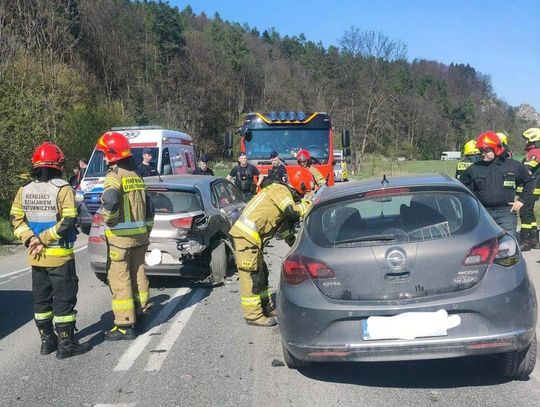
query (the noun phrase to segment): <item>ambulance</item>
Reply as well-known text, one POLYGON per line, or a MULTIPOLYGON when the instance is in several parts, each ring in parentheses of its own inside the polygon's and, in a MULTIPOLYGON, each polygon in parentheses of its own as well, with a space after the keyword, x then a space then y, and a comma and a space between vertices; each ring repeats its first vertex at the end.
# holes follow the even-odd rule
MULTIPOLYGON (((158 126, 146 126, 142 127, 132 127, 112 128, 111 131, 118 131, 127 137, 130 143, 133 157, 137 165, 142 161, 142 149, 150 149, 152 153, 151 165, 160 175, 179 174, 187 174, 192 172, 196 167, 195 153, 192 139, 188 134, 172 130, 168 130, 158 126)), ((89 161, 85 174, 76 192, 76 200, 79 211, 78 223, 82 231, 88 235, 90 229, 92 217, 101 205, 100 198, 103 191, 103 184, 107 169, 102 151, 94 150, 89 161)))

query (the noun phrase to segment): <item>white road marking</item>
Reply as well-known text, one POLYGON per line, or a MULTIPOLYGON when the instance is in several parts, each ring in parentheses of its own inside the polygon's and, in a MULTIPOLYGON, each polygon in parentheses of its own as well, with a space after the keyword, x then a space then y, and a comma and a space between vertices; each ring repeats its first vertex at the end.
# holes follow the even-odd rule
MULTIPOLYGON (((4 274, 0 274, 0 278, 3 278, 18 274, 26 271, 30 271, 31 269, 31 267, 27 267, 8 273, 4 274)), ((74 253, 76 253, 83 250, 87 248, 87 245, 86 245, 74 250, 74 253)))
POLYGON ((176 292, 169 300, 168 304, 159 312, 152 322, 151 327, 148 331, 138 337, 123 354, 113 371, 125 371, 129 369, 140 355, 151 340, 153 335, 158 331, 160 327, 167 319, 182 299, 191 292, 191 289, 187 287, 181 287, 176 292))
POLYGON ((117 403, 115 404, 97 404, 93 406, 95 407, 132 407, 136 406, 136 403, 117 403))
POLYGON ((159 371, 166 358, 175 342, 180 335, 183 329, 189 320, 199 302, 208 291, 205 289, 197 289, 199 290, 194 290, 188 304, 178 315, 173 322, 170 328, 163 339, 156 348, 161 352, 151 354, 147 365, 144 370, 147 371, 159 371))

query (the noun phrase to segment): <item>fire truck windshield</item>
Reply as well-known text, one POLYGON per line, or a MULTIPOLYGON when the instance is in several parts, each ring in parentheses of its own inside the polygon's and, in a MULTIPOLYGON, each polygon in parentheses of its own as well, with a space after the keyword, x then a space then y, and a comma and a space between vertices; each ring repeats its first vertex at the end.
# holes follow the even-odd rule
POLYGON ((277 151, 283 160, 295 159, 296 153, 299 149, 306 149, 310 152, 311 156, 321 161, 326 161, 330 153, 330 136, 329 129, 275 128, 268 128, 264 129, 251 129, 252 136, 250 141, 245 140, 245 150, 249 159, 268 159, 272 151, 277 151))

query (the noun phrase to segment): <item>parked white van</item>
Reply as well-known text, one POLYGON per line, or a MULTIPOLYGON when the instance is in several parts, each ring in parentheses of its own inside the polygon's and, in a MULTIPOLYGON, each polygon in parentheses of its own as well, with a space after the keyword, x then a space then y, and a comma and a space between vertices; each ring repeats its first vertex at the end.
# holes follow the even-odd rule
POLYGON ((461 159, 461 152, 459 151, 443 151, 441 155, 441 160, 457 160, 461 159))
MULTIPOLYGON (((125 135, 130 142, 132 154, 137 164, 141 162, 143 149, 148 148, 152 150, 152 159, 151 163, 158 173, 163 175, 174 174, 185 174, 190 173, 197 167, 192 139, 188 134, 177 131, 164 129, 158 126, 145 126, 143 127, 134 127, 112 128, 111 131, 116 131, 125 135)), ((103 191, 103 184, 107 168, 101 151, 94 150, 89 161, 85 174, 76 192, 77 203, 80 207, 78 223, 83 232, 88 234, 93 216, 100 206, 100 198, 103 191)))

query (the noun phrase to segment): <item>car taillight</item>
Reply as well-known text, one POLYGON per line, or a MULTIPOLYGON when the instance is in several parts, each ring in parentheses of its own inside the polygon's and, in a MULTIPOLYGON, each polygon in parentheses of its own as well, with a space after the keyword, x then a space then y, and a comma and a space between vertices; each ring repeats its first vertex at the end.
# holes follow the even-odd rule
POLYGON ((498 242, 497 238, 493 238, 480 244, 480 245, 473 247, 465 258, 463 262, 464 265, 467 266, 485 264, 492 264, 494 259, 497 254, 498 250, 498 242))
POLYGON ((173 219, 170 221, 171 225, 175 227, 175 228, 189 230, 191 229, 193 222, 193 217, 182 217, 184 218, 179 218, 173 219))
POLYGON ((333 271, 325 262, 296 254, 294 254, 285 259, 282 268, 282 275, 285 282, 292 285, 298 285, 309 278, 313 279, 324 278, 331 278, 335 277, 335 273, 333 271))

